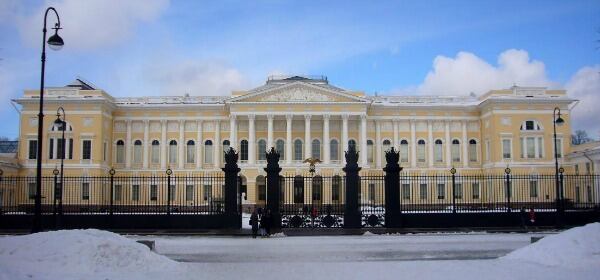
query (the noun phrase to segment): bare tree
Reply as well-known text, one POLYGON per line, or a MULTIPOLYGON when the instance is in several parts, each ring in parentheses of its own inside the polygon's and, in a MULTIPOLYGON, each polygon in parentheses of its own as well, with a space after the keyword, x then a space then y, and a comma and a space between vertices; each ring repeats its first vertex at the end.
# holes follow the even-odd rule
POLYGON ((592 141, 592 139, 590 138, 585 130, 576 130, 574 134, 571 135, 571 140, 572 144, 577 145, 586 143, 592 141))

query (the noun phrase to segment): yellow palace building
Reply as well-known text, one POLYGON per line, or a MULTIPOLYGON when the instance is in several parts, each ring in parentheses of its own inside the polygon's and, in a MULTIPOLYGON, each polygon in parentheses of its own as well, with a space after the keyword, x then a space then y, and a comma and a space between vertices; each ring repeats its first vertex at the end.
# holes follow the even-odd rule
MULTIPOLYGON (((264 184, 265 151, 272 146, 281 153, 282 174, 291 176, 308 172, 307 158, 318 158, 323 162, 317 165, 317 174, 326 176, 343 175, 344 152, 351 144, 362 153, 359 162, 363 174, 382 174, 385 163, 385 151, 392 147, 400 151, 400 163, 406 172, 421 174, 447 173, 452 166, 463 174, 502 174, 507 165, 517 174, 554 174, 553 109, 559 107, 566 124, 557 128, 559 163, 570 171, 571 167, 562 157, 570 152, 570 110, 577 100, 569 98, 564 90, 551 90, 540 87, 518 87, 491 91, 481 96, 371 96, 359 91, 347 90, 331 85, 325 76, 268 77, 266 84, 247 91, 235 91, 229 96, 161 96, 116 98, 80 79, 64 87, 46 89, 44 99, 43 171, 48 176, 59 165, 63 147, 65 151, 65 176, 105 176, 112 167, 120 175, 163 175, 168 167, 177 175, 203 175, 220 173, 223 166, 223 151, 231 147, 239 151, 242 181, 247 187, 248 203, 260 203, 256 184, 264 184), (66 116, 65 146, 62 141, 62 131, 54 125, 58 106, 63 106, 66 116)), ((37 122, 39 90, 26 90, 23 97, 14 101, 22 106, 20 121, 20 139, 17 176, 36 176, 37 122)))

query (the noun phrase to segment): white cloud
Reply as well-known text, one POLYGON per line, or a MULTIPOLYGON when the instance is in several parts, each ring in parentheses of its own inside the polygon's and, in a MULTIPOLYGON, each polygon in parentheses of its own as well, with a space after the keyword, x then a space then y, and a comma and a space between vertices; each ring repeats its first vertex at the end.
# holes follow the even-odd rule
POLYGON ((183 95, 186 93, 193 95, 212 96, 217 95, 230 95, 232 90, 243 90, 249 88, 249 83, 245 77, 236 69, 219 62, 213 61, 187 60, 175 60, 177 61, 157 62, 146 65, 142 70, 142 76, 141 82, 151 87, 155 86, 157 91, 162 95, 183 95))
MULTIPOLYGON (((16 20, 16 24, 24 41, 33 46, 37 46, 40 36, 45 9, 52 6, 58 11, 63 29, 59 31, 59 35, 63 38, 70 49, 95 49, 118 44, 131 36, 137 24, 141 22, 149 22, 157 18, 169 5, 169 0, 88 0, 84 1, 76 0, 58 0, 54 1, 48 1, 31 15, 19 15, 16 20)), ((51 11, 48 16, 48 29, 57 21, 55 16, 51 11)))
POLYGON ((472 53, 466 52, 459 52, 455 58, 442 56, 438 56, 434 59, 433 68, 426 76, 423 83, 417 87, 417 93, 428 95, 466 95, 472 92, 479 94, 484 93, 491 89, 496 89, 507 88, 515 84, 523 86, 556 86, 557 84, 552 82, 546 77, 545 66, 542 62, 530 59, 528 53, 523 50, 510 49, 501 53, 498 58, 497 66, 492 65, 472 53))
POLYGON ((583 129, 588 131, 588 135, 594 138, 599 138, 600 134, 600 124, 598 121, 600 117, 600 65, 596 65, 582 68, 574 74, 570 80, 565 86, 569 96, 579 100, 579 102, 572 112, 572 117, 574 130, 577 129, 583 129))

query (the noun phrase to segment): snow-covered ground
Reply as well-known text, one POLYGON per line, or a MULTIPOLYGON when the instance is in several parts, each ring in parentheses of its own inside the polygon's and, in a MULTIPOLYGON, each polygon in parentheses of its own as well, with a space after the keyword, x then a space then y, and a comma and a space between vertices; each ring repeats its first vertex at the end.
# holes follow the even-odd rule
POLYGON ((170 279, 395 279, 597 279, 600 272, 600 222, 556 234, 549 234, 542 240, 529 246, 529 238, 541 234, 441 234, 340 236, 332 237, 279 237, 264 239, 255 239, 239 237, 201 237, 123 236, 96 230, 64 231, 52 232, 23 236, 0 238, 0 279, 170 279), (157 252, 165 256, 155 254, 142 245, 135 243, 134 239, 152 239, 156 241, 157 252))

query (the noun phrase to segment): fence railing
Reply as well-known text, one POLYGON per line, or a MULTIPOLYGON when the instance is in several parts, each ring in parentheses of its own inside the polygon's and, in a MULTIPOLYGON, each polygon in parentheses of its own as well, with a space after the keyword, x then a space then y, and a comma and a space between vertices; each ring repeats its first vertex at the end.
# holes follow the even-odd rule
MULTIPOLYGON (((41 209, 43 214, 111 214, 115 215, 134 214, 222 214, 225 210, 225 177, 213 176, 160 176, 138 177, 102 176, 104 177, 64 177, 62 184, 59 177, 43 177, 41 189, 41 209)), ((36 177, 1 177, 0 182, 0 214, 33 214, 36 192, 36 177)))

